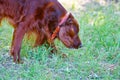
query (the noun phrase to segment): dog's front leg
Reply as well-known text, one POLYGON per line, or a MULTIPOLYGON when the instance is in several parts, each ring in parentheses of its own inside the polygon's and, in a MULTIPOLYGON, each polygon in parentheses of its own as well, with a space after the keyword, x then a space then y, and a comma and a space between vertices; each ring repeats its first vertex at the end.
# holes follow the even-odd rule
POLYGON ((55 48, 54 40, 51 39, 51 35, 52 35, 49 30, 48 26, 45 26, 42 30, 45 35, 46 35, 47 39, 47 44, 51 47, 52 47, 51 53, 56 53, 57 51, 56 46, 55 48))

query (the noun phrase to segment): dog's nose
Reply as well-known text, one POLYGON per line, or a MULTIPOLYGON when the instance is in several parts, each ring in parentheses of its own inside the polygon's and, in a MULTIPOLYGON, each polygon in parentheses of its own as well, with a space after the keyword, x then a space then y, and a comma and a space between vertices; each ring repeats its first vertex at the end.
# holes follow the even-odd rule
POLYGON ((79 47, 80 49, 82 46, 82 44, 80 44, 79 47))

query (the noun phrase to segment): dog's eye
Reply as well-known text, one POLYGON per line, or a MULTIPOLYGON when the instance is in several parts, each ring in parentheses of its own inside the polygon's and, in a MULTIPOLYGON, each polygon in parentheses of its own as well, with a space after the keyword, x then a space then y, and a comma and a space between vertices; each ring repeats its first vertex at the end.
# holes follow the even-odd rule
POLYGON ((73 21, 70 17, 67 22, 69 24, 73 24, 73 21))

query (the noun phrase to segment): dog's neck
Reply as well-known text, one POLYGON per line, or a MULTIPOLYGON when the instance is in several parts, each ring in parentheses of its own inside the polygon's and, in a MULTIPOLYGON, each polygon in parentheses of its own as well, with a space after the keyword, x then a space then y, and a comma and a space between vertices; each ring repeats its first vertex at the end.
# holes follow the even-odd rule
POLYGON ((65 23, 68 18, 70 14, 69 12, 67 13, 62 17, 60 23, 59 21, 58 25, 54 31, 51 37, 51 40, 54 40, 57 35, 58 34, 60 30, 60 26, 64 23, 65 23))

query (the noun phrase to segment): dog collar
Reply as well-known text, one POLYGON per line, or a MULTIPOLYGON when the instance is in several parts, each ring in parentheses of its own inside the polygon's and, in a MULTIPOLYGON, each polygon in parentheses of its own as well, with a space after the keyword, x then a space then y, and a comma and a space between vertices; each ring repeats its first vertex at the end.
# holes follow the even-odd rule
POLYGON ((63 15, 63 17, 54 31, 51 37, 51 40, 54 40, 60 30, 60 26, 67 20, 70 14, 71 13, 66 13, 64 17, 63 15))

